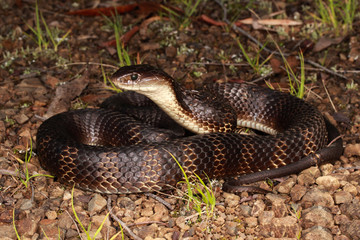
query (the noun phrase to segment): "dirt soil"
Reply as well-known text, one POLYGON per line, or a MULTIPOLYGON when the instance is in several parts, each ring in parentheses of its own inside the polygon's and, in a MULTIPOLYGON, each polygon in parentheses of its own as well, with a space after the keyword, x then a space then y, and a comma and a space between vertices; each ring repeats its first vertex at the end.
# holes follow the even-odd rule
MULTIPOLYGON (((255 82, 259 85, 270 85, 283 91, 289 91, 289 80, 284 63, 276 53, 262 65, 270 53, 260 47, 250 37, 255 38, 268 49, 286 54, 289 64, 300 77, 299 48, 304 52, 306 84, 305 100, 313 104, 337 126, 343 137, 345 150, 344 155, 334 162, 312 167, 295 175, 273 180, 274 187, 262 182, 254 184, 272 191, 266 194, 246 193, 234 194, 221 191, 222 180, 212 182, 217 204, 212 213, 205 210, 200 216, 191 202, 188 207, 184 185, 178 189, 156 194, 162 201, 146 194, 102 195, 75 189, 73 196, 74 209, 71 205, 71 186, 66 186, 47 176, 33 176, 39 174, 48 174, 39 164, 36 154, 36 131, 46 118, 63 111, 76 108, 94 108, 115 92, 105 88, 102 69, 108 77, 119 67, 113 27, 103 16, 83 16, 79 13, 70 15, 71 11, 96 7, 110 7, 115 2, 85 1, 40 1, 38 6, 49 29, 59 29, 58 38, 71 31, 56 49, 47 36, 48 46, 35 42, 39 39, 30 29, 36 29, 35 16, 35 1, 3 0, 0 4, 0 174, 0 239, 17 239, 15 228, 21 239, 80 239, 89 239, 74 215, 74 210, 82 224, 92 237, 105 218, 106 220, 96 239, 109 239, 121 230, 118 219, 125 223, 132 233, 123 227, 124 239, 335 239, 360 239, 360 109, 359 86, 360 60, 359 17, 355 18, 352 31, 335 36, 335 32, 328 28, 321 29, 309 15, 309 11, 315 8, 313 1, 301 1, 289 3, 282 1, 266 1, 252 2, 226 1, 227 19, 231 22, 246 19, 251 23, 238 25, 247 35, 224 24, 223 9, 214 1, 201 2, 187 25, 183 23, 183 12, 177 10, 181 1, 165 1, 180 17, 169 16, 165 13, 159 13, 158 5, 141 4, 120 14, 122 21, 121 36, 132 62, 147 63, 162 69, 189 88, 200 88, 205 82, 224 81, 255 82), (263 19, 269 19, 273 13, 278 13, 280 19, 302 21, 300 25, 288 26, 285 20, 279 25, 262 25, 245 5, 263 19), (237 43, 236 38, 241 42, 251 59, 259 58, 259 63, 252 68, 237 43), (34 177, 24 183, 26 173, 34 177), (31 141, 34 154, 29 157, 31 141), (28 164, 23 163, 26 157, 31 160, 28 164), (110 208, 112 215, 106 219, 110 208)), ((127 1, 116 1, 117 6, 125 5, 127 1)), ((46 30, 42 22, 41 28, 45 37, 46 30)), ((115 239, 123 238, 120 233, 115 239)))

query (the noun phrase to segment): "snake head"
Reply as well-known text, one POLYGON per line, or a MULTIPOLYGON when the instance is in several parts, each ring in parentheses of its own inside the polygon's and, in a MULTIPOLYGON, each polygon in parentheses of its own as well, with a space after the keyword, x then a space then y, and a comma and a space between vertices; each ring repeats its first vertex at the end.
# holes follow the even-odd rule
POLYGON ((146 95, 146 93, 152 93, 160 90, 165 86, 170 86, 173 84, 173 80, 168 74, 161 70, 148 65, 142 64, 144 65, 136 65, 126 66, 122 67, 115 72, 110 78, 113 83, 118 87, 125 90, 132 90, 142 94, 146 95))

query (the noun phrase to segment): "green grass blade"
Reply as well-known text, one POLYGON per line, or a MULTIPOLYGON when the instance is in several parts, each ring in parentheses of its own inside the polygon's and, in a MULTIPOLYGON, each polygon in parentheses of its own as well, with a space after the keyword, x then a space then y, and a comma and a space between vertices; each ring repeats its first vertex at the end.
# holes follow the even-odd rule
MULTIPOLYGON (((57 51, 57 44, 50 29, 49 28, 44 18, 42 13, 40 11, 40 14, 41 20, 45 28, 46 34, 47 32, 47 35, 52 43, 54 47, 54 50, 57 51)), ((50 43, 46 43, 47 46, 50 43)))
POLYGON ((247 53, 240 41, 237 39, 236 38, 239 47, 240 47, 241 50, 245 58, 250 66, 255 70, 256 68, 254 63, 247 53))
POLYGON ((190 199, 194 199, 194 195, 192 190, 191 188, 191 184, 187 175, 185 171, 179 162, 172 153, 168 152, 170 155, 176 162, 181 170, 181 171, 183 174, 185 181, 187 185, 188 195, 189 200, 188 201, 188 206, 190 203, 190 199))
POLYGON ((13 227, 18 240, 22 240, 21 239, 19 235, 16 227, 15 218, 15 207, 13 210, 13 227))
POLYGON ((304 97, 305 91, 305 79, 306 81, 305 74, 305 68, 304 57, 302 52, 301 50, 299 54, 300 64, 300 85, 298 89, 297 97, 301 99, 304 97))
POLYGON ((101 224, 95 233, 93 238, 95 239, 96 237, 100 232, 104 224, 110 213, 107 213, 103 220, 101 224))
POLYGON ((91 239, 91 238, 88 231, 86 229, 81 222, 75 210, 74 203, 74 192, 75 184, 72 189, 71 196, 71 207, 74 215, 81 228, 82 228, 85 233, 87 237, 87 239, 91 239))
POLYGON ((162 8, 165 10, 171 15, 175 16, 179 18, 180 16, 180 15, 171 9, 163 5, 161 5, 161 9, 162 8))
POLYGON ((38 38, 37 43, 38 41, 38 46, 40 50, 42 49, 43 37, 43 35, 40 24, 40 19, 39 14, 38 3, 36 0, 35 9, 35 21, 36 27, 36 31, 35 35, 36 34, 38 38))

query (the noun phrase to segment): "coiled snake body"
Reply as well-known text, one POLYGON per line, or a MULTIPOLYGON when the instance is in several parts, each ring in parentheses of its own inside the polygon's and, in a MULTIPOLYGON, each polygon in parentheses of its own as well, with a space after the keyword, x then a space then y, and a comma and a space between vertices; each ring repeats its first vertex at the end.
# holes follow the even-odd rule
POLYGON ((56 115, 47 120, 40 126, 37 136, 37 150, 41 165, 66 184, 73 184, 82 189, 106 193, 125 193, 158 191, 174 185, 184 177, 174 158, 179 162, 187 174, 197 173, 201 178, 206 175, 210 178, 227 178, 241 175, 238 181, 242 183, 256 181, 264 178, 291 174, 321 162, 337 159, 342 154, 342 142, 339 138, 331 146, 325 147, 328 142, 339 135, 338 131, 311 105, 288 94, 252 85, 233 83, 214 84, 202 91, 183 90, 167 73, 147 65, 138 65, 120 68, 112 77, 113 82, 120 88, 131 90, 112 98, 120 104, 109 109, 90 109, 70 111, 56 115), (249 127, 268 133, 267 135, 241 135, 235 130, 239 126, 249 127), (178 124, 187 129, 185 137, 179 137, 183 131, 178 124), (192 135, 188 133, 196 131, 197 135, 192 135), (179 131, 169 131, 175 128, 179 131))

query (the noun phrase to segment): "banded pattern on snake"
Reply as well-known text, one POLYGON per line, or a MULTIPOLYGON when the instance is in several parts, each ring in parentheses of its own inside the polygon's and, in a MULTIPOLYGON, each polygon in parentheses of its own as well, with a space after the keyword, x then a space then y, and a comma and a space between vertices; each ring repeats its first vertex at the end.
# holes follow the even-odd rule
MULTIPOLYGON (((126 193, 160 191, 174 185, 184 177, 172 154, 183 167, 187 174, 197 173, 200 177, 219 178, 227 178, 239 176, 239 181, 230 181, 226 188, 231 191, 232 184, 250 182, 265 178, 291 174, 318 163, 337 159, 342 153, 342 139, 338 139, 329 146, 325 145, 338 136, 339 132, 321 114, 317 109, 302 100, 288 94, 248 84, 230 83, 213 84, 199 91, 185 90, 165 72, 147 65, 134 65, 120 68, 111 78, 115 85, 128 91, 112 98, 121 104, 110 109, 90 109, 69 111, 51 117, 40 126, 37 136, 37 149, 40 162, 43 167, 64 183, 73 184, 82 189, 105 193, 126 193), (254 128, 267 133, 262 135, 244 135, 236 133, 239 126, 254 128), (179 137, 184 131, 186 136, 179 137)), ((107 100, 103 105, 112 105, 107 100)))

